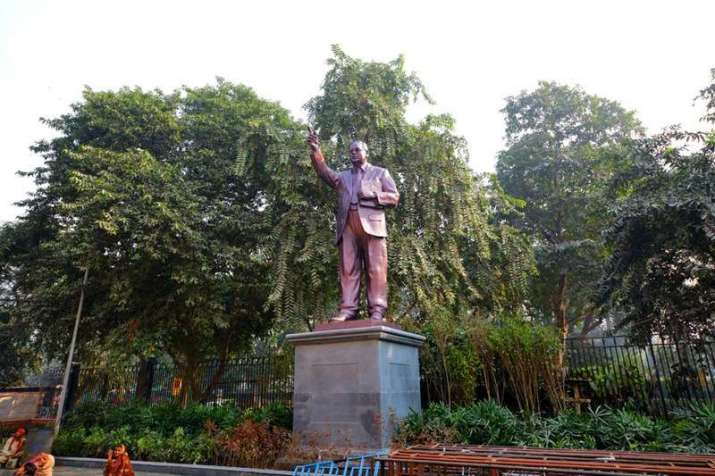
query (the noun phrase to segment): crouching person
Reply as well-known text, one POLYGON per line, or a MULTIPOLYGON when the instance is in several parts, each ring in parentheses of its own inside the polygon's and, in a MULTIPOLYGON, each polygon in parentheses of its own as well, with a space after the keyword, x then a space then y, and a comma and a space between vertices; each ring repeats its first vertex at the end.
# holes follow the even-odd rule
POLYGON ((14 474, 14 476, 53 476, 53 470, 55 463, 54 457, 50 454, 46 453, 38 453, 32 457, 19 468, 14 474))

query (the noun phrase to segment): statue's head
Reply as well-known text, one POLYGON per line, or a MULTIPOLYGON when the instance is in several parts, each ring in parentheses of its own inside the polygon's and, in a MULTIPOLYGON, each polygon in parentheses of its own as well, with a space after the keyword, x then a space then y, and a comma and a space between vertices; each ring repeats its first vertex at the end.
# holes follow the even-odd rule
POLYGON ((368 148, 366 144, 362 141, 358 140, 353 140, 350 145, 350 158, 353 165, 359 165, 365 163, 367 160, 368 152, 368 148))

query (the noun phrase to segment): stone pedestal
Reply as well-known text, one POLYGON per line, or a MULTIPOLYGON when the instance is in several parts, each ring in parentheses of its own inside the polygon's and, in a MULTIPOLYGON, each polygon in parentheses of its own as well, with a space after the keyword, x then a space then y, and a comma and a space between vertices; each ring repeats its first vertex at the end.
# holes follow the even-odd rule
POLYGON ((350 321, 320 325, 314 332, 288 335, 286 340, 295 346, 294 411, 294 432, 302 437, 304 444, 324 448, 343 448, 357 450, 380 450, 388 447, 396 422, 408 415, 410 410, 421 411, 418 351, 424 340, 423 336, 403 331, 397 326, 378 321, 350 321))

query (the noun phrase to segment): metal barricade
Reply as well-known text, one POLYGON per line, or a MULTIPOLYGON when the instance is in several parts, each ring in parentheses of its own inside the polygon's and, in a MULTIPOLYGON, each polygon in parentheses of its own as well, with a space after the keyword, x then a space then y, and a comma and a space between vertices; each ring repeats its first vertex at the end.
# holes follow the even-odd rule
POLYGON ((309 464, 296 466, 293 471, 293 476, 378 476, 380 471, 380 461, 375 459, 386 455, 386 452, 374 452, 361 455, 350 457, 343 460, 329 461, 321 461, 309 464))

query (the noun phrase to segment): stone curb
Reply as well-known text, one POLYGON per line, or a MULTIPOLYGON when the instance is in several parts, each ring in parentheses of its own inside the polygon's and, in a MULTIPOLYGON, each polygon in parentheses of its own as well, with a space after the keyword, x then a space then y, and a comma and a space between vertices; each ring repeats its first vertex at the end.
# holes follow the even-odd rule
MULTIPOLYGON (((187 476, 290 476, 293 472, 278 470, 203 465, 186 464, 140 461, 132 461, 132 466, 135 471, 169 474, 187 476)), ((104 468, 106 463, 106 459, 94 458, 62 457, 56 457, 56 465, 60 466, 90 468, 104 468)))

